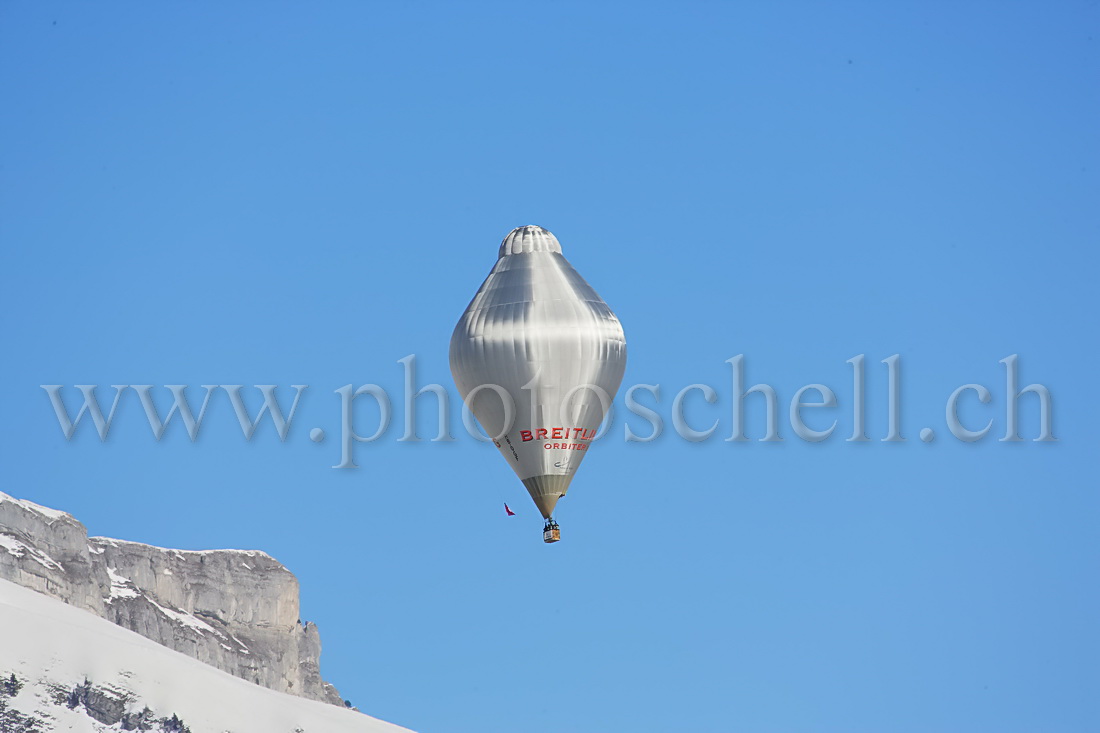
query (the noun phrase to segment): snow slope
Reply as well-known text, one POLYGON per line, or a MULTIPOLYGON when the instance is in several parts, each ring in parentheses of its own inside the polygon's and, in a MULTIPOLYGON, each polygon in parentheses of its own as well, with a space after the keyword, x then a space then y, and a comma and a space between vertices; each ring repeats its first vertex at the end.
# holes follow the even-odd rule
POLYGON ((8 581, 0 580, 0 678, 13 673, 27 684, 9 703, 13 708, 46 721, 45 729, 93 733, 120 730, 119 725, 108 726, 91 718, 79 705, 75 710, 56 700, 57 689, 69 689, 87 680, 99 688, 113 690, 128 699, 127 709, 136 712, 147 706, 159 717, 178 715, 193 733, 386 733, 407 730, 351 710, 267 689, 233 676, 73 606, 8 581))

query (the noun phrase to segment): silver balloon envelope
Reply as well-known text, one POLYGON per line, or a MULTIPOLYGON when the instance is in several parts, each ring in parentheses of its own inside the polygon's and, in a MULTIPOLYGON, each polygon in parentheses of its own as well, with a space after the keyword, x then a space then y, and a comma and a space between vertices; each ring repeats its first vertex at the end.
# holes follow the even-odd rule
POLYGON ((549 231, 537 226, 524 226, 511 231, 500 245, 496 263, 460 319, 450 342, 450 367, 458 389, 477 420, 525 486, 544 517, 549 519, 560 497, 565 495, 622 381, 626 359, 626 342, 621 324, 608 306, 563 256, 560 243, 549 231))

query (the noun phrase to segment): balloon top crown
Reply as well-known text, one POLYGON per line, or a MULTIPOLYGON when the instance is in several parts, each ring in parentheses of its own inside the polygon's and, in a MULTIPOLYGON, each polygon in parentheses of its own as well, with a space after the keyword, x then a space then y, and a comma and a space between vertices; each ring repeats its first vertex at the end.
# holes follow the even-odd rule
POLYGON ((521 253, 540 252, 562 253, 561 246, 556 237, 549 231, 539 226, 529 225, 513 229, 504 239, 501 244, 498 255, 500 257, 521 253))

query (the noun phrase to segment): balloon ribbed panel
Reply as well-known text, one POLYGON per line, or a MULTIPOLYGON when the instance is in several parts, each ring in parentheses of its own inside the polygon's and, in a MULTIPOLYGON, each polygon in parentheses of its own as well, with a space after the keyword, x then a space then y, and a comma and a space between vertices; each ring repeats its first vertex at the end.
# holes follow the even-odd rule
POLYGON ((507 427, 501 398, 490 388, 481 388, 469 403, 473 413, 489 436, 500 436, 497 443, 502 455, 527 487, 540 511, 547 517, 568 485, 589 448, 606 411, 599 392, 609 401, 619 388, 625 367, 626 347, 622 326, 606 304, 563 256, 559 241, 545 229, 529 226, 513 230, 500 245, 498 260, 459 321, 451 339, 450 359, 453 376, 464 400, 481 385, 497 385, 509 395, 515 407, 515 420, 507 427), (572 397, 563 411, 563 400, 572 392, 572 397))

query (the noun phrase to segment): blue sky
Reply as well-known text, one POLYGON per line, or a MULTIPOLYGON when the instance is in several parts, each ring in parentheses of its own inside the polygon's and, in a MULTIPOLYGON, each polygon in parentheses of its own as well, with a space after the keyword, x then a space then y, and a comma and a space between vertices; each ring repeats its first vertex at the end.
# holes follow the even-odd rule
MULTIPOLYGON (((89 4, 8 2, 0 10, 0 298, 6 347, 0 490, 72 512, 94 533, 178 548, 259 547, 286 563, 301 579, 303 614, 322 628, 322 673, 365 712, 425 731, 969 731, 1096 730, 1100 676, 1095 395, 1100 101, 1096 3, 577 4, 289 3, 89 4), (376 382, 399 395, 402 356, 417 354, 420 382, 452 385, 446 359, 450 333, 511 227, 532 223, 551 229, 571 261, 621 317, 631 350, 624 384, 661 384, 661 414, 685 384, 713 384, 718 403, 691 398, 690 421, 721 424, 711 441, 623 442, 624 413, 591 452, 558 512, 566 541, 544 547, 537 512, 496 451, 465 436, 454 414, 455 443, 399 443, 402 408, 384 439, 357 447, 359 470, 338 470, 339 387, 376 382), (285 443, 267 421, 246 443, 224 393, 216 397, 194 444, 177 423, 154 442, 135 394, 124 395, 106 443, 85 423, 65 442, 41 385, 103 384, 194 384, 246 384, 309 384, 285 443), (767 382, 779 392, 782 443, 730 443, 730 358, 744 353, 748 384, 767 382), (1004 443, 1005 357, 1019 353, 1021 386, 1039 381, 1053 393, 1055 443, 1039 443, 1036 398, 1020 398, 1023 443, 1004 443), (806 414, 812 428, 839 421, 831 439, 812 445, 793 436, 785 404, 807 383, 832 386, 839 407, 806 414), (989 437, 967 445, 950 437, 943 422, 946 396, 967 382, 989 387, 990 405, 967 399, 961 415, 971 428, 995 420, 989 437), (867 354, 867 431, 874 441, 851 444, 851 357, 867 354), (901 354, 903 443, 886 443, 886 357, 901 354)), ((748 398, 748 435, 763 436, 763 409, 748 398)), ((422 400, 421 435, 432 435, 432 400, 422 400)), ((362 404, 356 416, 367 431, 374 413, 362 404)))

